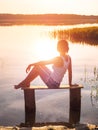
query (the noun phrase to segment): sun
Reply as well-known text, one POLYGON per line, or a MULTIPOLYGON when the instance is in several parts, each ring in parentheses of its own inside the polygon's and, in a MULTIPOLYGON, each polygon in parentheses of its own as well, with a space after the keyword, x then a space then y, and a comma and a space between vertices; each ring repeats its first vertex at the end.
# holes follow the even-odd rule
POLYGON ((41 39, 37 41, 36 42, 34 48, 34 52, 36 56, 42 60, 47 60, 52 58, 58 55, 57 49, 56 45, 57 47, 57 42, 55 40, 47 39, 41 39))

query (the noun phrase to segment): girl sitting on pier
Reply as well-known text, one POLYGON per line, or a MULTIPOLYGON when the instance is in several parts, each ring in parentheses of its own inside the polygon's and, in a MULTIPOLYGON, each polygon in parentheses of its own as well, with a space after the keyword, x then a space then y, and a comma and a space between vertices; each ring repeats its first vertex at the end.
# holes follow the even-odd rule
POLYGON ((68 42, 65 40, 59 40, 57 44, 57 49, 60 55, 59 56, 54 58, 50 60, 42 61, 35 63, 33 63, 29 65, 28 66, 26 70, 27 74, 29 71, 29 73, 25 79, 17 85, 13 86, 15 87, 15 89, 21 88, 30 87, 30 82, 34 80, 37 76, 41 76, 40 77, 43 81, 48 87, 49 88, 59 88, 61 82, 64 76, 64 75, 68 69, 68 75, 69 83, 70 87, 72 83, 72 69, 71 58, 68 54, 69 49, 68 42), (53 71, 49 70, 46 65, 49 65, 47 64, 52 64, 52 67, 53 71))

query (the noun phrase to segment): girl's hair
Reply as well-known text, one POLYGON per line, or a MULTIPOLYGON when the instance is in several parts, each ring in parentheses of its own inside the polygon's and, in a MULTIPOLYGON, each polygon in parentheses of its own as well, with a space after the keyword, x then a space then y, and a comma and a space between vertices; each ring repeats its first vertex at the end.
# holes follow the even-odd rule
POLYGON ((69 48, 68 43, 66 40, 59 40, 57 44, 57 50, 60 52, 68 52, 69 48))

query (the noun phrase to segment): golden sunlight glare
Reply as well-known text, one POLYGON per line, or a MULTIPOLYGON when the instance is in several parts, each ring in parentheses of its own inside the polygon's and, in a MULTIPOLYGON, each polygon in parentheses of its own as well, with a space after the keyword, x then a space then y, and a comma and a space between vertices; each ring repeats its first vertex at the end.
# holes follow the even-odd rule
POLYGON ((47 60, 52 58, 56 56, 57 56, 58 53, 57 52, 56 44, 57 46, 56 41, 53 41, 49 39, 43 39, 38 41, 37 41, 34 48, 34 51, 37 57, 41 58, 39 59, 47 60))

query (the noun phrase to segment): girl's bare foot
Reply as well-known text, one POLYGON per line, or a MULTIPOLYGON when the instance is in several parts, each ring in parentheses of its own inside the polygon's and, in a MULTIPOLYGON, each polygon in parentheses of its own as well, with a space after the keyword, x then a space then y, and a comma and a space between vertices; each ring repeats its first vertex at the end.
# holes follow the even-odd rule
POLYGON ((18 85, 14 85, 15 90, 16 89, 29 87, 30 85, 31 84, 27 84, 23 82, 19 83, 18 85))

